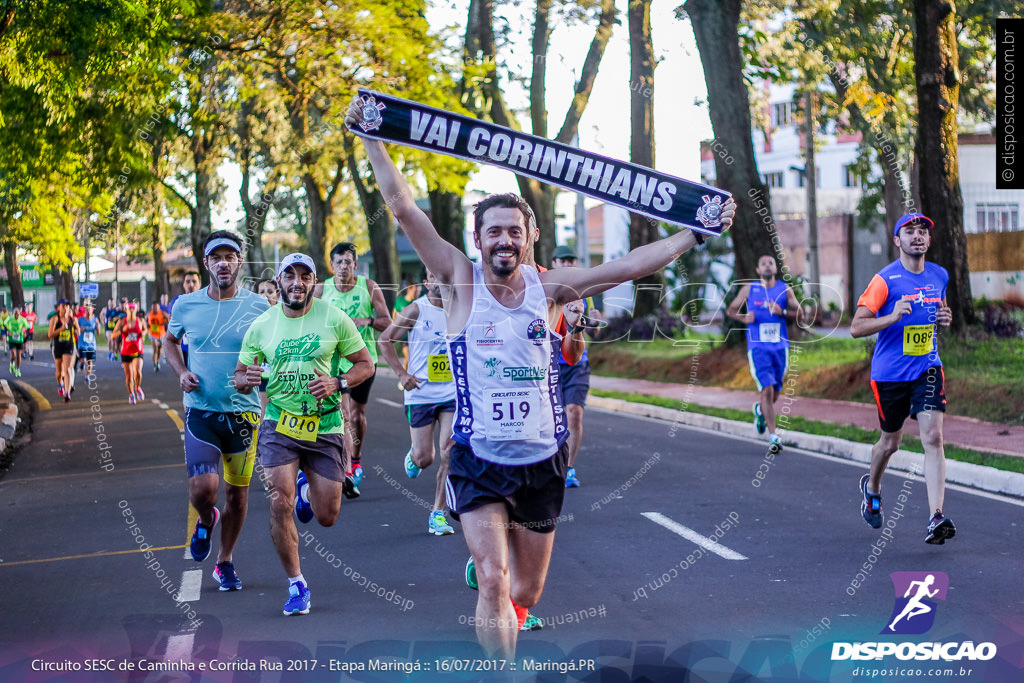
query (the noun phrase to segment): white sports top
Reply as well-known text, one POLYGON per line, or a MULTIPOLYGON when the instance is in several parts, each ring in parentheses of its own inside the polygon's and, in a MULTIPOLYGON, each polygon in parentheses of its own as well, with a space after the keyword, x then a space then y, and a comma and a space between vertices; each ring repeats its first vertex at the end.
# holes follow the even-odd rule
POLYGON ((444 310, 431 304, 425 295, 412 302, 418 306, 419 315, 415 324, 408 334, 409 357, 408 372, 422 382, 418 389, 405 391, 405 405, 420 405, 442 403, 453 400, 455 396, 455 386, 451 371, 448 350, 446 317, 444 310))
POLYGON ((547 302, 537 270, 528 266, 519 266, 527 285, 524 300, 517 309, 508 309, 498 302, 486 288, 481 264, 473 265, 473 308, 463 331, 449 337, 449 347, 456 386, 457 410, 453 426, 454 440, 468 447, 481 459, 502 465, 526 465, 542 461, 554 455, 569 436, 559 388, 558 359, 562 337, 548 330, 547 302))

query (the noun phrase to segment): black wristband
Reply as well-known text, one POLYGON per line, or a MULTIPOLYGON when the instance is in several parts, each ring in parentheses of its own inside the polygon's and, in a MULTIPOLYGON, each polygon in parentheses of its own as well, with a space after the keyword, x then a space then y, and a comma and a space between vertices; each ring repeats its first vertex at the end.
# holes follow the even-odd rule
POLYGON ((701 245, 705 243, 706 237, 704 234, 691 228, 691 232, 697 244, 697 245, 701 245))
POLYGON ((569 334, 574 334, 582 332, 586 329, 586 325, 577 325, 573 326, 568 326, 568 330, 569 334))
POLYGON ((350 393, 347 380, 343 375, 337 376, 339 386, 338 393, 343 394, 350 393))

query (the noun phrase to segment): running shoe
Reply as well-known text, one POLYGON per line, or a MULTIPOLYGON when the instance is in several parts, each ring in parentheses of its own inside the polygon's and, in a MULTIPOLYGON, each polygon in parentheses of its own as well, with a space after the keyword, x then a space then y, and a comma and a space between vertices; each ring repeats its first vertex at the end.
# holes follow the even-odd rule
POLYGON ((129 396, 128 403, 132 405, 136 405, 136 398, 134 394, 130 394, 129 396))
POLYGON ((15 371, 15 376, 20 378, 22 375, 20 368, 16 368, 15 371))
POLYGON ((753 404, 752 410, 754 415, 754 425, 759 435, 760 434, 764 434, 766 430, 766 422, 763 415, 759 401, 753 404))
POLYGON ((465 570, 465 580, 468 587, 474 590, 478 590, 478 584, 476 575, 474 558, 471 555, 467 562, 465 570))
POLYGON ((528 613, 527 617, 523 624, 519 630, 522 632, 541 630, 543 626, 542 620, 530 613, 528 613))
POLYGON ((9 369, 12 374, 15 372, 15 366, 13 362, 9 364, 9 369))
POLYGON ((430 516, 428 526, 428 532, 437 536, 454 534, 455 530, 449 523, 442 510, 434 510, 430 516))
POLYGON ((190 543, 190 553, 195 561, 202 561, 206 559, 210 553, 212 544, 212 531, 219 521, 220 513, 218 509, 214 506, 214 520, 212 524, 208 526, 203 524, 197 519, 193 534, 190 543))
POLYGON ((576 476, 576 471, 574 467, 568 467, 567 474, 565 482, 565 488, 579 487, 581 483, 576 476))
POLYGON ((870 475, 865 473, 860 481, 860 489, 863 497, 861 507, 862 515, 869 525, 876 529, 882 527, 881 495, 877 494, 869 493, 867 489, 867 485, 870 475))
POLYGON ((953 538, 956 533, 956 529, 952 521, 940 512, 936 512, 929 524, 927 528, 926 543, 938 545, 944 544, 945 540, 953 538))
POLYGON ((413 479, 417 477, 421 473, 422 469, 414 463, 411 456, 412 454, 412 448, 411 446, 405 457, 404 462, 405 472, 408 478, 413 479))
POLYGON ((364 474, 361 464, 355 463, 353 467, 352 474, 354 483, 356 487, 360 487, 363 482, 364 474))
POLYGON ((285 604, 283 610, 284 615, 289 616, 297 614, 308 615, 311 605, 310 592, 306 585, 301 581, 297 581, 289 586, 289 598, 285 604))
POLYGON ((65 395, 64 386, 61 382, 58 386, 58 395, 63 396, 65 395))
POLYGON ((140 400, 144 400, 145 396, 143 391, 141 387, 138 387, 136 393, 138 399, 140 400))
POLYGON ((111 362, 115 362, 115 354, 111 353, 108 353, 108 360, 111 362))
POLYGON ((782 450, 783 446, 781 438, 777 433, 773 433, 769 435, 770 452, 777 453, 782 450))
POLYGON ((302 486, 307 484, 307 480, 303 470, 299 470, 296 482, 296 493, 295 512, 300 522, 304 523, 308 523, 313 519, 314 515, 310 503, 302 497, 301 492, 302 486))
POLYGON ((155 368, 155 372, 159 372, 160 370, 160 366, 159 362, 154 364, 155 368))
POLYGON ((343 494, 345 498, 352 499, 358 498, 361 494, 358 487, 355 482, 353 472, 349 471, 345 476, 345 479, 343 483, 343 494))
POLYGON ((220 582, 220 586, 219 590, 223 592, 232 591, 237 591, 242 589, 242 583, 235 570, 232 562, 228 561, 224 561, 216 564, 213 574, 214 578, 220 582))

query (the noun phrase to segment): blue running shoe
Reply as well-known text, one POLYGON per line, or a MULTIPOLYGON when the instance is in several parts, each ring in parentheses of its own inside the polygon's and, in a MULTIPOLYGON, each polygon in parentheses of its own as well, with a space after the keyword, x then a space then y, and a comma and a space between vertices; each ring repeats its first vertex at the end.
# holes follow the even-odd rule
POLYGON ((289 586, 289 598, 285 604, 283 610, 283 614, 287 616, 298 614, 308 614, 311 606, 310 591, 302 581, 297 581, 289 586))
POLYGON ((465 580, 468 587, 474 590, 478 590, 478 584, 476 575, 474 558, 471 555, 467 562, 465 570, 465 580))
POLYGON ((299 470, 296 482, 296 492, 295 511, 299 521, 305 524, 310 522, 314 516, 310 503, 302 497, 301 492, 302 486, 307 484, 307 480, 303 470, 299 470))
POLYGON ((455 530, 449 523, 442 510, 433 510, 430 516, 428 526, 428 532, 434 535, 445 535, 454 534, 455 530))
POLYGON ((754 415, 754 425, 759 435, 760 434, 764 434, 766 430, 766 422, 763 415, 759 401, 753 404, 752 410, 754 415))
POLYGON ((581 483, 576 476, 576 471, 574 467, 568 467, 565 485, 566 488, 579 487, 581 483))
POLYGON ((224 561, 216 564, 213 574, 214 578, 220 582, 220 586, 219 590, 223 592, 230 591, 237 591, 242 589, 242 583, 235 570, 232 562, 228 561, 224 561))
POLYGON ((355 482, 355 478, 354 473, 351 471, 347 473, 343 482, 343 494, 345 498, 352 499, 358 498, 361 494, 358 487, 355 482))
POLYGON ((413 479, 417 477, 421 473, 422 469, 414 463, 411 456, 412 454, 412 448, 411 446, 405 457, 404 462, 405 472, 408 478, 413 479))
POLYGON ((769 449, 771 453, 776 454, 782 451, 783 447, 781 437, 779 437, 777 433, 773 433, 769 435, 769 449))
POLYGON ((212 544, 212 531, 219 521, 220 515, 219 511, 215 506, 214 511, 214 520, 212 524, 208 526, 202 524, 200 520, 197 520, 190 543, 190 552, 194 560, 200 562, 206 559, 210 553, 212 544))
POLYGON ((860 487, 863 498, 861 508, 863 517, 868 524, 876 529, 882 527, 881 495, 874 493, 869 493, 867 489, 867 485, 870 475, 865 473, 860 481, 860 487))
POLYGON ((353 465, 352 476, 354 485, 358 488, 363 483, 364 473, 361 464, 358 463, 353 465))
POLYGON ((540 630, 544 627, 541 619, 530 613, 528 613, 527 617, 520 629, 521 632, 526 632, 540 630))
POLYGON ((956 530, 955 526, 949 518, 945 517, 942 513, 937 511, 931 520, 927 528, 926 543, 938 545, 944 544, 945 540, 953 538, 956 534, 956 530))

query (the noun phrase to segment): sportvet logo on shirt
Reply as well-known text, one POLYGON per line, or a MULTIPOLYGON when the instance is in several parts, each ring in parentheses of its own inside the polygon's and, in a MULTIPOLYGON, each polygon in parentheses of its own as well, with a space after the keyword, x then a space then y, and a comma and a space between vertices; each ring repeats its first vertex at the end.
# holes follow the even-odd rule
POLYGON ((312 360, 314 352, 318 350, 320 343, 320 336, 315 333, 310 333, 300 338, 283 340, 277 348, 275 354, 277 358, 293 358, 301 360, 312 360))
POLYGON ((538 366, 511 366, 503 369, 504 376, 512 381, 540 381, 544 380, 546 376, 547 368, 538 366))

